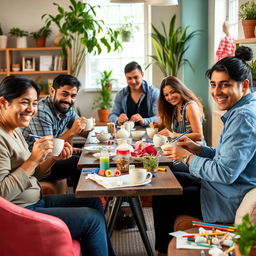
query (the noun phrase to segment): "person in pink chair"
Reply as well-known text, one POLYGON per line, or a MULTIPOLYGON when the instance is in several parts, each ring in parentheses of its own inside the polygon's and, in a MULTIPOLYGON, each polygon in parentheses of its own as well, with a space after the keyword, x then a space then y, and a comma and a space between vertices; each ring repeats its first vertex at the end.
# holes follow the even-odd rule
MULTIPOLYGON (((52 165, 58 160, 65 160, 72 156, 72 146, 66 141, 64 147, 59 156, 48 156, 52 153, 53 147, 52 136, 48 136, 42 137, 35 142, 31 154, 19 127, 24 127, 28 126, 30 121, 37 111, 37 103, 40 91, 35 82, 27 78, 15 76, 7 76, 0 84, 0 149, 1 153, 0 158, 0 196, 17 205, 39 212, 55 216, 64 221, 70 231, 72 238, 76 239, 80 239, 82 255, 99 256, 115 255, 107 231, 101 201, 97 198, 75 198, 73 194, 54 195, 42 196, 40 187, 37 181, 50 174, 52 165)), ((52 241, 54 244, 60 241, 52 241)))

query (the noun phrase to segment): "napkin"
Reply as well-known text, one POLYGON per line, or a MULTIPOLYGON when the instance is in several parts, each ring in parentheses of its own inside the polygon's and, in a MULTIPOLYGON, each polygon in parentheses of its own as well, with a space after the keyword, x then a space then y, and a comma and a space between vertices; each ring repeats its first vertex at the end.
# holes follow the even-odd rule
POLYGON ((115 177, 104 177, 94 173, 93 174, 89 174, 84 178, 86 179, 90 179, 96 182, 100 185, 108 189, 113 188, 127 187, 134 186, 138 186, 147 184, 151 182, 151 179, 146 180, 144 183, 140 184, 133 184, 131 183, 129 174, 115 177))

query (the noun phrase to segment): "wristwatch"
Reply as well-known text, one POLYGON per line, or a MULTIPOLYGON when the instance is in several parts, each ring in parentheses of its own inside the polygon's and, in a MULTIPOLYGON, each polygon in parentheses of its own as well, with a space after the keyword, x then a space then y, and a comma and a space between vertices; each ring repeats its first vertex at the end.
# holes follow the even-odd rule
POLYGON ((187 164, 189 157, 193 154, 191 153, 188 154, 182 158, 182 163, 186 165, 187 165, 187 164))

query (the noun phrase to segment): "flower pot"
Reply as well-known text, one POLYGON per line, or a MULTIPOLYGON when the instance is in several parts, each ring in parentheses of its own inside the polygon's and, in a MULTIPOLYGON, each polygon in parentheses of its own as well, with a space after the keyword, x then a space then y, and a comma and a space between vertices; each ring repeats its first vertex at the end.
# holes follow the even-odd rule
POLYGON ((58 33, 55 37, 53 41, 55 46, 59 46, 59 43, 63 36, 62 33, 58 33))
POLYGON ((17 37, 17 39, 16 44, 17 48, 27 48, 27 37, 25 36, 23 37, 17 37))
POLYGON ((256 20, 242 20, 242 24, 244 32, 245 38, 253 38, 255 37, 254 33, 256 24, 256 20))
POLYGON ((5 35, 0 35, 0 47, 1 49, 5 49, 7 46, 7 36, 5 35))
POLYGON ((35 38, 35 41, 36 47, 45 47, 46 43, 46 38, 44 37, 38 37, 40 38, 35 38))
POLYGON ((108 117, 110 113, 110 109, 99 109, 98 112, 98 114, 100 122, 108 122, 108 117))

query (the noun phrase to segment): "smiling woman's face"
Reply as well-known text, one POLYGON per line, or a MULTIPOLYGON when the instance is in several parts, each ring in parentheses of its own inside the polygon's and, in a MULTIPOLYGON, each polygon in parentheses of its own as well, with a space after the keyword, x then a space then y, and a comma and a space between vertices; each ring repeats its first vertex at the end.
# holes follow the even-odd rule
POLYGON ((175 90, 172 86, 168 85, 166 85, 163 89, 163 94, 165 98, 165 100, 174 106, 182 103, 182 97, 180 93, 175 90))
POLYGON ((4 105, 2 115, 3 113, 3 120, 5 124, 7 124, 8 127, 12 129, 16 129, 18 127, 24 127, 28 126, 30 121, 35 114, 36 114, 37 108, 37 100, 38 102, 37 94, 36 90, 32 87, 30 87, 20 97, 13 99, 10 103, 8 102, 4 99, 1 100, 1 105, 4 105))

